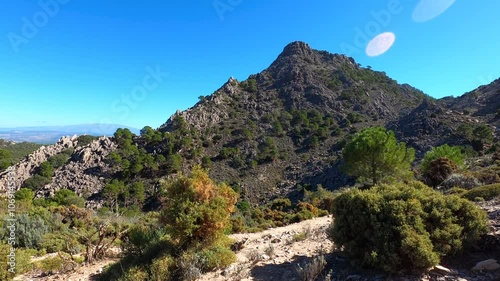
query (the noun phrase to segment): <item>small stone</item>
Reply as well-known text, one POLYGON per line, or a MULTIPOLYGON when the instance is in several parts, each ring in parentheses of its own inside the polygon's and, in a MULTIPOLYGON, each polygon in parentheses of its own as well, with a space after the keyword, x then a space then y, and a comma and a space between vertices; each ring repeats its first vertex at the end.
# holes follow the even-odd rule
POLYGON ((234 271, 235 267, 234 265, 231 265, 225 269, 221 274, 224 276, 228 276, 234 271))
POLYGON ((435 266, 432 270, 439 273, 446 274, 450 274, 452 273, 450 269, 447 268, 440 265, 436 265, 438 266, 435 266))
POLYGON ((492 259, 488 259, 477 263, 472 269, 474 271, 480 271, 484 270, 488 271, 492 271, 496 270, 500 268, 500 266, 496 260, 492 259))

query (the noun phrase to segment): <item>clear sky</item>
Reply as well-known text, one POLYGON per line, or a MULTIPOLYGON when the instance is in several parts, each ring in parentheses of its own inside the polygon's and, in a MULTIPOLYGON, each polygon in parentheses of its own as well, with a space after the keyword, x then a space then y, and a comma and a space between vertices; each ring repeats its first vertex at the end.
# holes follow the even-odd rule
POLYGON ((184 110, 196 103, 199 96, 211 94, 232 76, 241 80, 268 67, 287 44, 293 41, 305 41, 313 48, 336 53, 346 53, 364 66, 383 71, 401 83, 408 83, 437 98, 452 95, 457 96, 500 77, 500 16, 500 0, 469 1, 465 0, 319 0, 315 1, 283 0, 75 0, 2 0, 0 6, 0 127, 80 124, 85 123, 115 123, 141 128, 146 125, 157 127, 178 109, 184 110), (377 39, 366 49, 369 41, 381 33, 390 34, 377 39))

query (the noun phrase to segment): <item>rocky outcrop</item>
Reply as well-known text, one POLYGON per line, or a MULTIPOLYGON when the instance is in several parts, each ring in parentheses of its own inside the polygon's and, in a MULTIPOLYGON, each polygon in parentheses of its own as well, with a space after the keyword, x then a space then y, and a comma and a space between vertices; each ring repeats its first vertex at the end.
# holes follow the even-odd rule
POLYGON ((108 171, 108 167, 104 160, 108 154, 118 147, 109 137, 102 137, 83 147, 77 148, 73 154, 71 160, 65 165, 56 171, 51 183, 36 193, 38 197, 53 195, 57 191, 61 189, 69 189, 75 191, 77 194, 86 198, 102 190, 105 178, 109 177, 108 171))
POLYGON ((40 148, 15 165, 0 174, 0 195, 7 191, 7 184, 14 184, 17 190, 19 189, 24 181, 33 175, 37 167, 44 162, 50 157, 60 153, 65 150, 71 148, 75 148, 77 145, 77 135, 70 137, 68 136, 60 138, 58 142, 54 145, 40 147, 40 148), (13 178, 12 182, 8 182, 7 177, 8 173, 13 178))

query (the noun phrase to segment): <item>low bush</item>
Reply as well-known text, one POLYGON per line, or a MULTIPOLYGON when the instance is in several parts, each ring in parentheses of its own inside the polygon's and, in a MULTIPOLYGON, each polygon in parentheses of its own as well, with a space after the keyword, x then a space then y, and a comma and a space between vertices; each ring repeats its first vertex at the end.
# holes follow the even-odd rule
POLYGON ((171 256, 165 256, 158 258, 153 260, 153 261, 149 269, 150 273, 149 274, 149 280, 154 281, 161 281, 168 280, 172 277, 175 263, 174 258, 171 256))
POLYGON ((486 214, 472 203, 457 196, 446 196, 421 183, 411 182, 407 184, 381 185, 368 190, 352 190, 344 193, 334 200, 333 209, 335 220, 329 232, 330 237, 338 247, 342 247, 353 263, 363 266, 370 266, 390 272, 396 272, 414 270, 424 270, 439 263, 441 257, 458 253, 478 239, 480 235, 486 232, 486 214))
POLYGON ((425 175, 429 182, 431 186, 437 186, 445 180, 454 172, 458 169, 457 164, 447 158, 438 158, 438 159, 431 161, 429 165, 429 169, 425 175))
POLYGON ((469 190, 461 196, 470 200, 476 200, 476 198, 482 198, 485 200, 490 200, 498 196, 500 196, 500 184, 495 184, 491 185, 487 185, 479 187, 469 190))
POLYGON ((11 247, 11 245, 6 244, 2 241, 0 244, 0 280, 11 280, 16 275, 24 273, 32 269, 32 265, 30 263, 30 255, 27 250, 19 249, 15 249, 11 247), (8 264, 13 261, 10 260, 12 255, 11 250, 15 250, 15 264, 8 264), (12 268, 14 272, 10 272, 12 268))
POLYGON ((445 190, 456 187, 460 188, 469 189, 477 187, 481 185, 480 181, 473 177, 460 174, 452 174, 445 180, 440 184, 440 188, 445 190))

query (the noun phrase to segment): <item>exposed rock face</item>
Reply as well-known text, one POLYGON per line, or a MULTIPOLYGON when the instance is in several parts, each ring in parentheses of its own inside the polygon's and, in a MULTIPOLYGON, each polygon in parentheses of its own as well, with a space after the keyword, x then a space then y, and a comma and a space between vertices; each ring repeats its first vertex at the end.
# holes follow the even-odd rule
POLYGON ((10 170, 13 172, 10 174, 14 176, 14 183, 17 189, 19 189, 22 183, 27 179, 32 176, 36 168, 42 163, 46 161, 50 157, 62 152, 67 149, 77 147, 77 137, 76 135, 72 137, 63 137, 54 145, 47 146, 43 146, 31 154, 14 166, 5 171, 0 174, 0 195, 6 191, 8 183, 6 177, 10 170))
POLYGON ((88 145, 77 149, 73 154, 71 161, 56 171, 51 183, 47 185, 41 190, 37 192, 37 197, 52 195, 57 191, 61 189, 69 189, 74 191, 81 196, 87 197, 102 190, 104 184, 104 180, 107 176, 108 167, 104 160, 108 154, 118 147, 110 138, 102 137, 88 145))
POLYGON ((313 187, 320 184, 329 189, 334 189, 354 183, 339 169, 343 142, 351 135, 368 126, 383 126, 395 132, 399 141, 405 142, 416 150, 417 160, 433 147, 444 144, 455 145, 471 144, 463 134, 462 125, 475 126, 486 123, 495 126, 500 117, 499 105, 500 79, 490 85, 482 87, 460 98, 448 98, 436 100, 407 84, 400 84, 382 72, 363 67, 347 56, 312 49, 305 42, 291 42, 268 68, 241 82, 231 79, 211 95, 204 98, 194 106, 184 111, 179 111, 160 127, 161 131, 175 131, 174 118, 182 116, 189 128, 194 128, 208 141, 204 143, 204 154, 213 160, 210 176, 219 181, 237 183, 251 202, 264 202, 274 196, 290 196, 297 185, 309 185, 313 187), (305 145, 312 136, 308 133, 317 130, 300 124, 302 121, 291 120, 294 112, 317 112, 329 118, 340 127, 336 134, 329 131, 319 138, 319 146, 310 148, 305 145), (259 152, 266 137, 270 137, 276 145, 279 156, 274 160, 249 169, 245 169, 259 152), (221 149, 237 148, 237 162, 218 158, 221 149), (281 134, 274 133, 277 122, 284 128, 281 134), (469 108, 470 114, 464 114, 464 107, 469 108))

